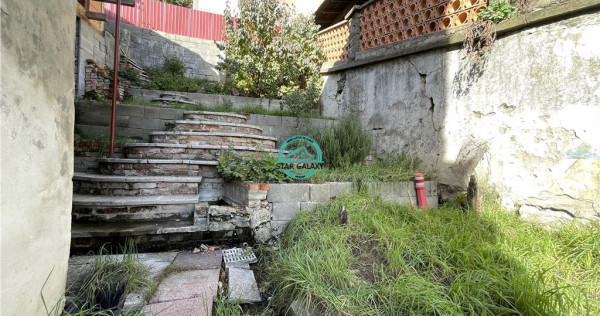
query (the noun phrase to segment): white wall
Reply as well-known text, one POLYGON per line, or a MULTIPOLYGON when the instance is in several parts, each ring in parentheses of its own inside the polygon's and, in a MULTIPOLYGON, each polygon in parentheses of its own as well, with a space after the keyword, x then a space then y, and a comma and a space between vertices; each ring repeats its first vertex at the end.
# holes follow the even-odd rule
POLYGON ((1 275, 0 279, 1 291, 0 315, 5 316, 28 316, 47 315, 41 296, 45 299, 49 309, 61 301, 65 288, 70 242, 73 161, 74 81, 73 67, 76 8, 77 1, 3 0, 1 4, 1 96, 0 197, 1 275))

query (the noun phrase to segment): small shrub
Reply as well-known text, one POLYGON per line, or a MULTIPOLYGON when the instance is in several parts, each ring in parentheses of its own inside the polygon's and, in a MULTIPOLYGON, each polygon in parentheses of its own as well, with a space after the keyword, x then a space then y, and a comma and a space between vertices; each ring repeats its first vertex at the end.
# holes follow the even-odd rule
POLYGON ((369 153, 371 148, 371 142, 370 135, 362 129, 362 125, 356 116, 348 115, 339 120, 337 124, 324 128, 311 129, 307 131, 306 135, 314 139, 322 149, 324 162, 327 167, 332 168, 340 168, 363 162, 366 157, 369 153))
POLYGON ((296 113, 310 113, 319 108, 320 107, 319 98, 319 93, 315 86, 305 90, 297 90, 287 93, 284 98, 282 104, 284 109, 296 113))
POLYGON ((193 0, 159 0, 159 1, 171 4, 188 8, 192 8, 193 4, 193 0))
POLYGON ((242 181, 249 181, 265 183, 279 183, 283 182, 288 178, 281 171, 277 170, 277 159, 274 155, 262 154, 255 156, 242 156, 234 154, 233 150, 230 149, 223 154, 219 159, 219 164, 217 168, 222 177, 229 181, 233 181, 237 180, 242 181))
POLYGON ((140 77, 139 79, 140 74, 138 70, 132 67, 126 67, 122 69, 119 69, 119 77, 127 80, 131 82, 131 84, 135 85, 139 85, 140 83, 140 77))
POLYGON ((489 5, 478 13, 478 18, 482 20, 488 20, 494 23, 498 23, 504 20, 510 19, 516 15, 518 8, 513 5, 509 2, 501 1, 492 1, 489 5))

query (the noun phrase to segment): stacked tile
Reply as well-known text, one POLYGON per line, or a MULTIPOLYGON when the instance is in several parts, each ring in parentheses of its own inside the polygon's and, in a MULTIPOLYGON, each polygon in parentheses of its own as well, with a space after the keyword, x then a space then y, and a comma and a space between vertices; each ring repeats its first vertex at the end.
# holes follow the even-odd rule
POLYGON ((477 19, 477 15, 486 5, 486 0, 379 0, 369 5, 362 10, 361 21, 361 35, 360 46, 361 50, 373 48, 411 38, 436 32, 471 23, 477 19))
POLYGON ((322 46, 326 56, 326 62, 333 62, 344 61, 348 59, 349 36, 350 34, 349 29, 349 25, 347 22, 337 26, 320 33, 319 36, 319 40, 322 46))

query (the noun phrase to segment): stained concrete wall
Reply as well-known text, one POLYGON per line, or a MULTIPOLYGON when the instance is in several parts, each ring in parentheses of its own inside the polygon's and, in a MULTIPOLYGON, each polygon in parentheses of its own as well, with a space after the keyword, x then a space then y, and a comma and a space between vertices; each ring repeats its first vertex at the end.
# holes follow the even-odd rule
POLYGON ((404 152, 418 156, 423 160, 425 167, 436 172, 444 196, 465 188, 469 175, 476 173, 482 183, 487 183, 501 195, 503 205, 509 209, 518 209, 523 216, 543 221, 576 217, 600 220, 600 101, 600 13, 596 9, 533 27, 527 27, 498 39, 494 47, 481 64, 471 64, 459 46, 442 47, 452 38, 452 34, 437 41, 422 39, 423 51, 336 72, 326 74, 322 99, 326 116, 340 116, 351 105, 358 105, 363 126, 373 137, 375 149, 380 156, 404 152))
POLYGON ((47 315, 41 296, 45 299, 49 311, 64 295, 69 251, 71 214, 73 154, 73 97, 74 89, 73 60, 75 28, 76 1, 39 1, 3 0, 1 4, 1 116, 1 144, 0 148, 1 196, 1 303, 0 312, 3 316, 22 315, 47 315))
MULTIPOLYGON (((165 33, 163 32, 140 28, 129 24, 121 24, 121 34, 122 36, 121 45, 124 52, 141 67, 150 67, 161 66, 163 63, 163 56, 168 55, 174 55, 181 59, 186 65, 186 76, 196 78, 218 81, 222 79, 219 71, 215 68, 220 59, 219 57, 221 53, 214 41, 207 40, 165 33)), ((114 22, 110 21, 105 24, 105 28, 114 34, 114 22)))

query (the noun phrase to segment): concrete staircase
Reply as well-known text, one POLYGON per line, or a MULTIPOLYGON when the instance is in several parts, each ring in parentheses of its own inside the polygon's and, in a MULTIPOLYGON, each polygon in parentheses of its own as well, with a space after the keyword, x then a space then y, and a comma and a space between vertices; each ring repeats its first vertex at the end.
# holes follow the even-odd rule
POLYGON ((262 153, 276 153, 276 138, 263 136, 261 127, 244 124, 247 116, 237 114, 199 111, 184 112, 184 119, 166 123, 167 130, 153 132, 150 136, 150 143, 134 143, 124 144, 121 151, 123 158, 97 158, 98 167, 95 173, 75 173, 74 178, 72 245, 73 250, 84 250, 96 248, 107 242, 120 242, 126 237, 135 237, 139 248, 149 250, 153 247, 161 248, 170 243, 217 240, 226 238, 230 241, 247 239, 252 232, 245 229, 244 216, 234 219, 237 225, 225 225, 211 224, 208 203, 220 201, 223 195, 223 182, 217 171, 218 159, 223 152, 230 149, 241 155, 254 155, 262 153))

